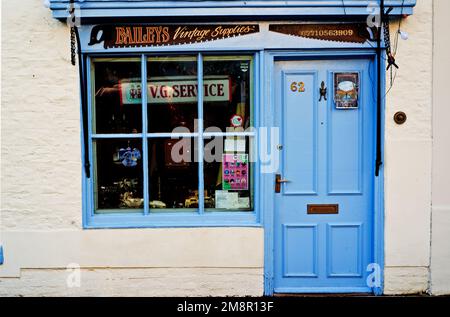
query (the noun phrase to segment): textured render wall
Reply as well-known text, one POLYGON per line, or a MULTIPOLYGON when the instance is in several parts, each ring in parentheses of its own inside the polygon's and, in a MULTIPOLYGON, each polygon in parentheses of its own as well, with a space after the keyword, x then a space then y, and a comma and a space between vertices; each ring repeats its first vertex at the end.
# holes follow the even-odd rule
MULTIPOLYGON (((401 27, 411 35, 408 41, 400 40, 397 57, 399 68, 394 86, 387 97, 386 126, 385 193, 385 290, 386 294, 426 292, 428 288, 429 274, 431 198, 432 100, 432 11, 433 1, 425 0, 418 0, 414 15, 404 20, 401 27), (403 125, 396 125, 392 118, 396 111, 405 111, 409 120, 403 125)), ((392 36, 396 33, 398 23, 392 23, 392 36)))
POLYGON ((172 297, 187 296, 244 296, 263 293, 263 278, 260 271, 252 269, 206 268, 181 268, 175 269, 159 268, 109 269, 111 268, 99 269, 81 269, 80 276, 81 280, 80 287, 66 287, 69 279, 69 285, 74 285, 73 272, 60 269, 52 270, 23 270, 20 279, 0 279, 0 297, 5 296, 168 296, 172 297))
POLYGON ((42 0, 2 0, 2 27, 1 186, 0 243, 4 246, 5 263, 0 268, 0 295, 167 295, 263 295, 263 229, 227 228, 120 230, 81 230, 81 187, 80 122, 77 68, 70 65, 69 31, 66 26, 52 18, 50 10, 44 7, 42 0), (78 263, 82 267, 81 288, 66 288, 67 273, 64 268, 71 263, 78 263))
POLYGON ((70 65, 69 34, 67 28, 51 17, 49 10, 45 8, 42 0, 25 0, 20 2, 8 0, 2 2, 2 142, 1 182, 2 188, 2 225, 4 229, 15 230, 79 229, 81 223, 80 204, 81 199, 80 126, 78 95, 77 68, 70 65))
POLYGON ((432 223, 431 266, 431 290, 433 294, 450 294, 450 164, 450 126, 447 121, 450 117, 450 103, 448 97, 448 75, 450 72, 450 44, 448 40, 448 19, 450 15, 450 1, 446 0, 434 0, 434 7, 434 77, 433 86, 434 90, 433 115, 433 194, 432 223))

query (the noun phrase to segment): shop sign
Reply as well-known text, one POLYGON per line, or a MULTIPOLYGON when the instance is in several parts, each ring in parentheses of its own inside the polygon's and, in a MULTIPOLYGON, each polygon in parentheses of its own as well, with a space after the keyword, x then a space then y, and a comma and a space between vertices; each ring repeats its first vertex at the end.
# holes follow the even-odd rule
POLYGON ((112 48, 146 47, 187 44, 204 42, 246 35, 259 32, 259 24, 223 24, 221 25, 98 25, 94 26, 91 32, 90 41, 88 45, 93 45, 103 43, 105 49, 112 48))
MULTIPOLYGON (((197 102, 198 85, 196 77, 177 77, 173 79, 163 79, 159 80, 156 78, 152 81, 148 83, 147 92, 148 103, 154 104, 169 103, 193 103, 197 102)), ((206 77, 203 82, 204 102, 225 102, 230 101, 231 95, 230 91, 231 87, 229 77, 224 76, 220 77, 206 77)), ((131 80, 123 80, 120 82, 121 104, 142 104, 142 98, 141 84, 138 78, 131 80)))
POLYGON ((369 40, 373 40, 373 36, 370 34, 377 34, 371 30, 370 33, 366 24, 358 23, 353 23, 351 24, 273 24, 269 25, 269 31, 295 36, 314 39, 331 41, 342 42, 363 43, 369 40))

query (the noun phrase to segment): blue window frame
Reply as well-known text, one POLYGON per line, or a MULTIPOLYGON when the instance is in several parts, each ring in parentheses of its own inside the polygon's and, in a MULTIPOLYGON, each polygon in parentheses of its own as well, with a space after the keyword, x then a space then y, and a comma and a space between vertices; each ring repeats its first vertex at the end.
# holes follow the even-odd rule
MULTIPOLYGON (((209 198, 204 196, 214 191, 205 179, 205 152, 204 145, 212 138, 245 138, 247 145, 258 141, 255 130, 211 131, 204 124, 204 120, 215 107, 208 106, 208 98, 203 89, 209 89, 207 81, 222 80, 208 70, 215 67, 214 62, 238 61, 242 64, 241 69, 247 73, 251 83, 248 89, 248 102, 251 109, 247 111, 252 127, 258 128, 258 91, 258 54, 250 53, 218 54, 191 53, 184 55, 164 54, 152 55, 146 54, 117 57, 87 56, 88 131, 88 146, 92 177, 83 176, 83 224, 85 228, 185 227, 206 226, 260 226, 258 190, 259 184, 259 165, 255 162, 249 164, 251 185, 244 200, 249 202, 248 206, 224 209, 209 208, 207 204, 209 198), (197 84, 196 112, 194 116, 198 121, 196 128, 187 132, 174 132, 169 129, 152 129, 156 121, 165 121, 163 117, 154 118, 157 101, 151 89, 140 89, 140 96, 130 101, 130 91, 138 86, 142 87, 155 86, 154 81, 169 80, 171 76, 152 78, 152 74, 156 73, 155 62, 161 59, 183 60, 187 63, 196 62, 195 76, 186 77, 174 76, 178 80, 194 80, 197 84), (153 153, 161 153, 161 147, 156 151, 152 144, 171 139, 188 138, 199 142, 193 151, 197 156, 196 180, 190 181, 197 189, 193 209, 187 198, 184 206, 178 208, 154 199, 157 191, 162 179, 155 183, 150 170, 154 169, 153 165, 153 153), (129 130, 114 129, 114 119, 106 122, 100 118, 106 113, 99 109, 103 101, 107 110, 113 101, 108 98, 108 91, 119 92, 120 98, 119 108, 130 118, 125 125, 129 130), (104 167, 115 163, 122 171, 129 167, 133 175, 140 175, 138 181, 133 181, 127 176, 122 182, 113 182, 114 186, 121 189, 121 193, 114 192, 101 184, 104 178, 111 180, 111 173, 104 167), (101 79, 112 77, 120 78, 118 87, 114 86, 102 87, 101 79), (104 197, 120 197, 121 206, 111 204, 117 208, 107 208, 112 202, 104 197), (130 195, 125 197, 124 192, 136 183, 141 183, 137 190, 130 191, 130 195), (105 100, 98 100, 99 96, 106 95, 105 100), (113 63, 118 63, 118 68, 110 67, 113 63), (96 77, 96 72, 104 76, 99 80, 100 75, 96 77), (143 195, 133 196, 137 191, 143 195), (107 193, 101 197, 100 191, 107 193), (209 66, 207 70, 203 69, 205 65, 209 66)), ((185 177, 182 169, 174 177, 185 177)), ((232 79, 230 79, 229 87, 231 96, 232 79)), ((218 179, 223 175, 220 168, 218 179)))

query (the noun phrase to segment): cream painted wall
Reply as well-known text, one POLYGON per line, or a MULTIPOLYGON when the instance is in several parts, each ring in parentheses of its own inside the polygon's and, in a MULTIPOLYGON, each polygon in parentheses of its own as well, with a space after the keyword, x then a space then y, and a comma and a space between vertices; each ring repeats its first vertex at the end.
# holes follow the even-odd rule
MULTIPOLYGON (((261 295, 263 287, 263 230, 258 228, 220 228, 120 230, 81 230, 80 127, 77 69, 70 65, 69 32, 65 25, 52 19, 50 10, 44 7, 41 0, 22 0, 18 6, 15 0, 2 0, 2 77, 1 212, 0 237, 5 249, 5 264, 0 267, 0 295, 81 294, 148 295, 129 287, 130 280, 142 279, 142 285, 174 285, 174 280, 169 276, 179 276, 183 280, 192 275, 192 284, 177 289, 176 295, 261 295), (86 287, 76 290, 66 290, 63 285, 68 273, 63 269, 71 262, 79 263, 83 269, 86 287), (223 282, 228 287, 217 292, 217 285, 223 282), (105 281, 117 272, 121 272, 110 282, 105 281), (211 272, 202 274, 199 268, 211 272), (201 293, 197 290, 202 286, 206 287, 201 293), (228 274, 235 278, 225 279, 228 274)), ((431 114, 432 20, 432 0, 419 0, 414 15, 404 21, 402 28, 410 33, 410 40, 400 43, 397 57, 400 68, 393 88, 387 98, 386 137, 386 221, 385 250, 386 256, 385 293, 408 293, 428 290, 430 243, 432 136, 431 114), (394 125, 391 115, 398 110, 406 111, 408 122, 402 126, 394 125)))
MULTIPOLYGON (((385 292, 389 294, 426 292, 428 288, 429 273, 431 200, 432 126, 432 13, 433 0, 418 0, 413 15, 402 21, 402 30, 409 33, 409 39, 405 41, 400 40, 396 58, 400 67, 397 73, 394 85, 386 98, 385 194, 385 292), (397 125, 393 120, 393 114, 398 111, 404 111, 409 118, 404 125, 397 125)), ((391 25, 391 34, 394 38, 399 23, 394 21, 391 25)), ((388 75, 387 84, 390 80, 388 75)))
POLYGON ((450 43, 448 40, 448 19, 450 15, 450 1, 446 0, 434 0, 434 73, 433 84, 434 88, 433 101, 433 179, 432 186, 433 190, 432 227, 431 260, 431 291, 435 294, 450 294, 450 163, 450 126, 447 121, 450 117, 450 103, 448 97, 448 77, 450 73, 450 43))

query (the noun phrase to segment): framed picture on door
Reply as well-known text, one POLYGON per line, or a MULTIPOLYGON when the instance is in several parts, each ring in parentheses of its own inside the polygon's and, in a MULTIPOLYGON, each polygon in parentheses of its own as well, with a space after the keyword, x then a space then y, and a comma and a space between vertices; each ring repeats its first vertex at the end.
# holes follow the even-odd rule
POLYGON ((348 110, 353 109, 358 109, 359 105, 359 72, 338 72, 334 74, 334 100, 336 109, 344 109, 348 110))

